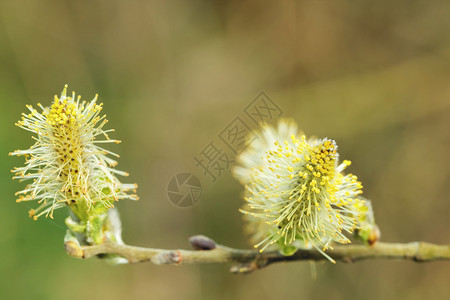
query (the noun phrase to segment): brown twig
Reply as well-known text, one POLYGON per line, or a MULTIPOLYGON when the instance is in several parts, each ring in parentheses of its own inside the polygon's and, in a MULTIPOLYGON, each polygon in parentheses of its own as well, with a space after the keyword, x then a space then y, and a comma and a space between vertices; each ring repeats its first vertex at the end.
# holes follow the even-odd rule
MULTIPOLYGON (((166 264, 173 265, 207 263, 229 263, 233 265, 230 271, 234 273, 247 273, 265 267, 273 263, 305 260, 316 261, 327 260, 324 256, 314 249, 301 249, 291 256, 284 256, 276 251, 268 251, 261 253, 255 250, 236 249, 216 244, 213 240, 202 236, 195 236, 190 239, 191 244, 195 250, 171 250, 137 247, 108 242, 102 244, 90 246, 79 246, 73 242, 66 242, 65 247, 67 253, 72 256, 85 259, 102 254, 114 254, 126 258, 129 263, 138 263, 150 261, 159 265, 166 264), (199 247, 203 245, 206 249, 199 247)), ((385 243, 379 242, 373 246, 355 245, 337 246, 333 249, 327 250, 327 254, 335 260, 348 263, 368 259, 386 259, 409 260, 417 262, 428 262, 438 260, 450 260, 450 245, 439 245, 423 242, 401 243, 385 243)))

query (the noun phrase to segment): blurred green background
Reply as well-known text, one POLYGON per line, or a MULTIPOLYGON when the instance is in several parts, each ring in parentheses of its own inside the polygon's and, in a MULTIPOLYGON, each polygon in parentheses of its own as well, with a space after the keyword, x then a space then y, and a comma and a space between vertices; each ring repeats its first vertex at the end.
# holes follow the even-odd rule
POLYGON ((3 193, 0 212, 0 299, 247 299, 441 299, 450 297, 450 265, 447 261, 422 264, 381 260, 347 264, 318 264, 318 279, 312 280, 308 262, 274 265, 246 276, 230 275, 225 265, 156 266, 149 263, 114 267, 95 259, 84 261, 70 258, 63 250, 65 209, 58 211, 55 222, 44 218, 34 221, 27 217, 28 206, 16 204, 14 194, 25 185, 11 179, 10 169, 23 163, 23 159, 7 157, 10 150, 27 148, 33 142, 28 133, 14 126, 27 104, 50 104, 54 94, 59 94, 65 84, 88 100, 98 92, 115 134, 124 143, 108 148, 122 155, 118 167, 131 173, 127 181, 139 183, 140 201, 119 203, 124 229, 124 241, 130 244, 169 248, 188 248, 187 237, 202 233, 230 246, 248 247, 237 208, 241 205, 242 188, 227 171, 214 183, 200 176, 204 188, 202 197, 195 207, 180 209, 167 200, 166 188, 171 177, 182 171, 201 173, 192 160, 210 141, 217 141, 219 133, 263 90, 284 110, 283 116, 294 118, 307 134, 336 139, 342 158, 354 161, 349 171, 358 175, 364 186, 364 195, 372 200, 384 242, 425 241, 450 244, 449 158, 450 68, 450 1, 200 1, 112 1, 0 0, 0 79, 1 189, 3 193))

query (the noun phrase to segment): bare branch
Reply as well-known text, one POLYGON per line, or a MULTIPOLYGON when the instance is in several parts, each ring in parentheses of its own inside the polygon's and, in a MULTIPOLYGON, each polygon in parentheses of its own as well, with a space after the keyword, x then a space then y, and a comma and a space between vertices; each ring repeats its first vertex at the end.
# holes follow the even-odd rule
MULTIPOLYGON (((106 242, 100 245, 86 246, 79 246, 72 242, 66 242, 65 247, 66 252, 71 256, 85 259, 102 254, 113 254, 121 256, 127 259, 129 263, 138 263, 150 261, 159 265, 166 264, 173 265, 207 263, 229 263, 233 264, 230 271, 234 273, 247 273, 265 267, 273 263, 305 260, 320 261, 327 259, 315 249, 301 249, 291 256, 284 256, 276 251, 269 251, 261 253, 255 250, 236 249, 216 244, 213 240, 203 236, 195 236, 190 239, 193 249, 210 249, 208 250, 170 250, 138 247, 106 242)), ((386 259, 409 260, 417 262, 426 262, 438 260, 450 260, 450 245, 438 245, 424 242, 400 243, 383 243, 379 242, 373 246, 355 245, 338 246, 333 249, 327 250, 327 254, 335 260, 348 263, 368 259, 386 259)))

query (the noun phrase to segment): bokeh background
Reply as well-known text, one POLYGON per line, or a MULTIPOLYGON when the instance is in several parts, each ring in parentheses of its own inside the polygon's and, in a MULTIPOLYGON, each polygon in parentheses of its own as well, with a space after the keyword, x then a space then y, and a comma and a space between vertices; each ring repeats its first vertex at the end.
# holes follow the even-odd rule
POLYGON ((28 133, 14 126, 27 104, 49 103, 65 84, 88 100, 98 92, 115 134, 124 143, 109 148, 121 155, 119 168, 130 172, 129 181, 139 183, 139 202, 124 201, 118 205, 122 217, 125 241, 130 244, 169 248, 188 248, 187 237, 202 233, 230 246, 248 247, 239 211, 242 188, 228 170, 214 184, 196 168, 193 159, 210 141, 218 141, 218 134, 263 90, 284 110, 283 116, 293 118, 308 135, 326 136, 337 140, 342 157, 353 161, 350 171, 358 175, 364 185, 364 195, 372 199, 383 242, 425 241, 450 244, 449 158, 450 138, 450 1, 386 1, 115 1, 0 0, 0 171, 2 196, 0 210, 0 298, 6 299, 339 299, 443 299, 450 296, 450 265, 447 261, 423 264, 382 260, 333 265, 326 263, 317 265, 317 280, 312 279, 308 262, 274 265, 246 276, 230 275, 226 265, 158 266, 150 264, 112 266, 95 259, 83 261, 70 258, 63 250, 65 210, 58 210, 55 221, 41 219, 34 221, 28 218, 26 204, 16 204, 14 194, 24 185, 11 179, 10 169, 23 163, 21 159, 7 156, 11 150, 28 147, 32 142, 28 133), (168 201, 166 187, 173 175, 185 171, 198 174, 204 188, 202 197, 194 207, 180 209, 168 201))

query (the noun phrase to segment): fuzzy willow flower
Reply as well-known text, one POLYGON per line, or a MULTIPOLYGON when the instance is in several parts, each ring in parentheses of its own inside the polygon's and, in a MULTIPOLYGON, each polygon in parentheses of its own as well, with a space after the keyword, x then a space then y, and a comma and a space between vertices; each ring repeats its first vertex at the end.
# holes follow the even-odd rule
POLYGON ((74 91, 71 96, 66 96, 67 84, 59 98, 55 95, 53 103, 50 107, 44 107, 38 103, 41 113, 28 104, 29 114, 23 114, 22 118, 16 125, 37 135, 32 137, 36 143, 26 150, 16 150, 11 155, 22 156, 26 158, 25 166, 13 169, 15 179, 32 180, 25 189, 15 194, 19 196, 16 202, 35 201, 39 203, 38 207, 29 211, 30 216, 36 220, 39 216, 44 215, 53 218, 54 210, 63 207, 68 206, 75 216, 81 227, 85 228, 89 222, 100 227, 105 218, 107 210, 112 207, 114 202, 121 199, 137 199, 136 194, 129 194, 129 191, 134 191, 137 186, 133 184, 122 184, 115 175, 128 176, 126 172, 115 170, 114 166, 118 163, 109 156, 119 156, 99 146, 105 143, 119 143, 119 141, 110 139, 107 133, 114 129, 104 130, 103 128, 107 121, 104 116, 99 116, 103 103, 97 104, 97 94, 91 102, 82 101, 80 96, 76 97, 74 91))
POLYGON ((339 165, 336 142, 329 139, 306 139, 305 135, 298 132, 297 127, 292 121, 281 120, 276 129, 265 124, 257 136, 237 158, 238 164, 234 169, 234 174, 245 186, 245 196, 246 204, 242 210, 249 222, 248 229, 259 242, 255 245, 262 251, 272 244, 277 244, 284 253, 290 254, 298 248, 312 246, 333 261, 324 251, 334 243, 350 243, 349 239, 345 236, 345 232, 351 233, 358 226, 358 218, 363 201, 360 196, 362 187, 356 176, 351 174, 345 175, 341 172, 351 163, 346 160, 339 165))

